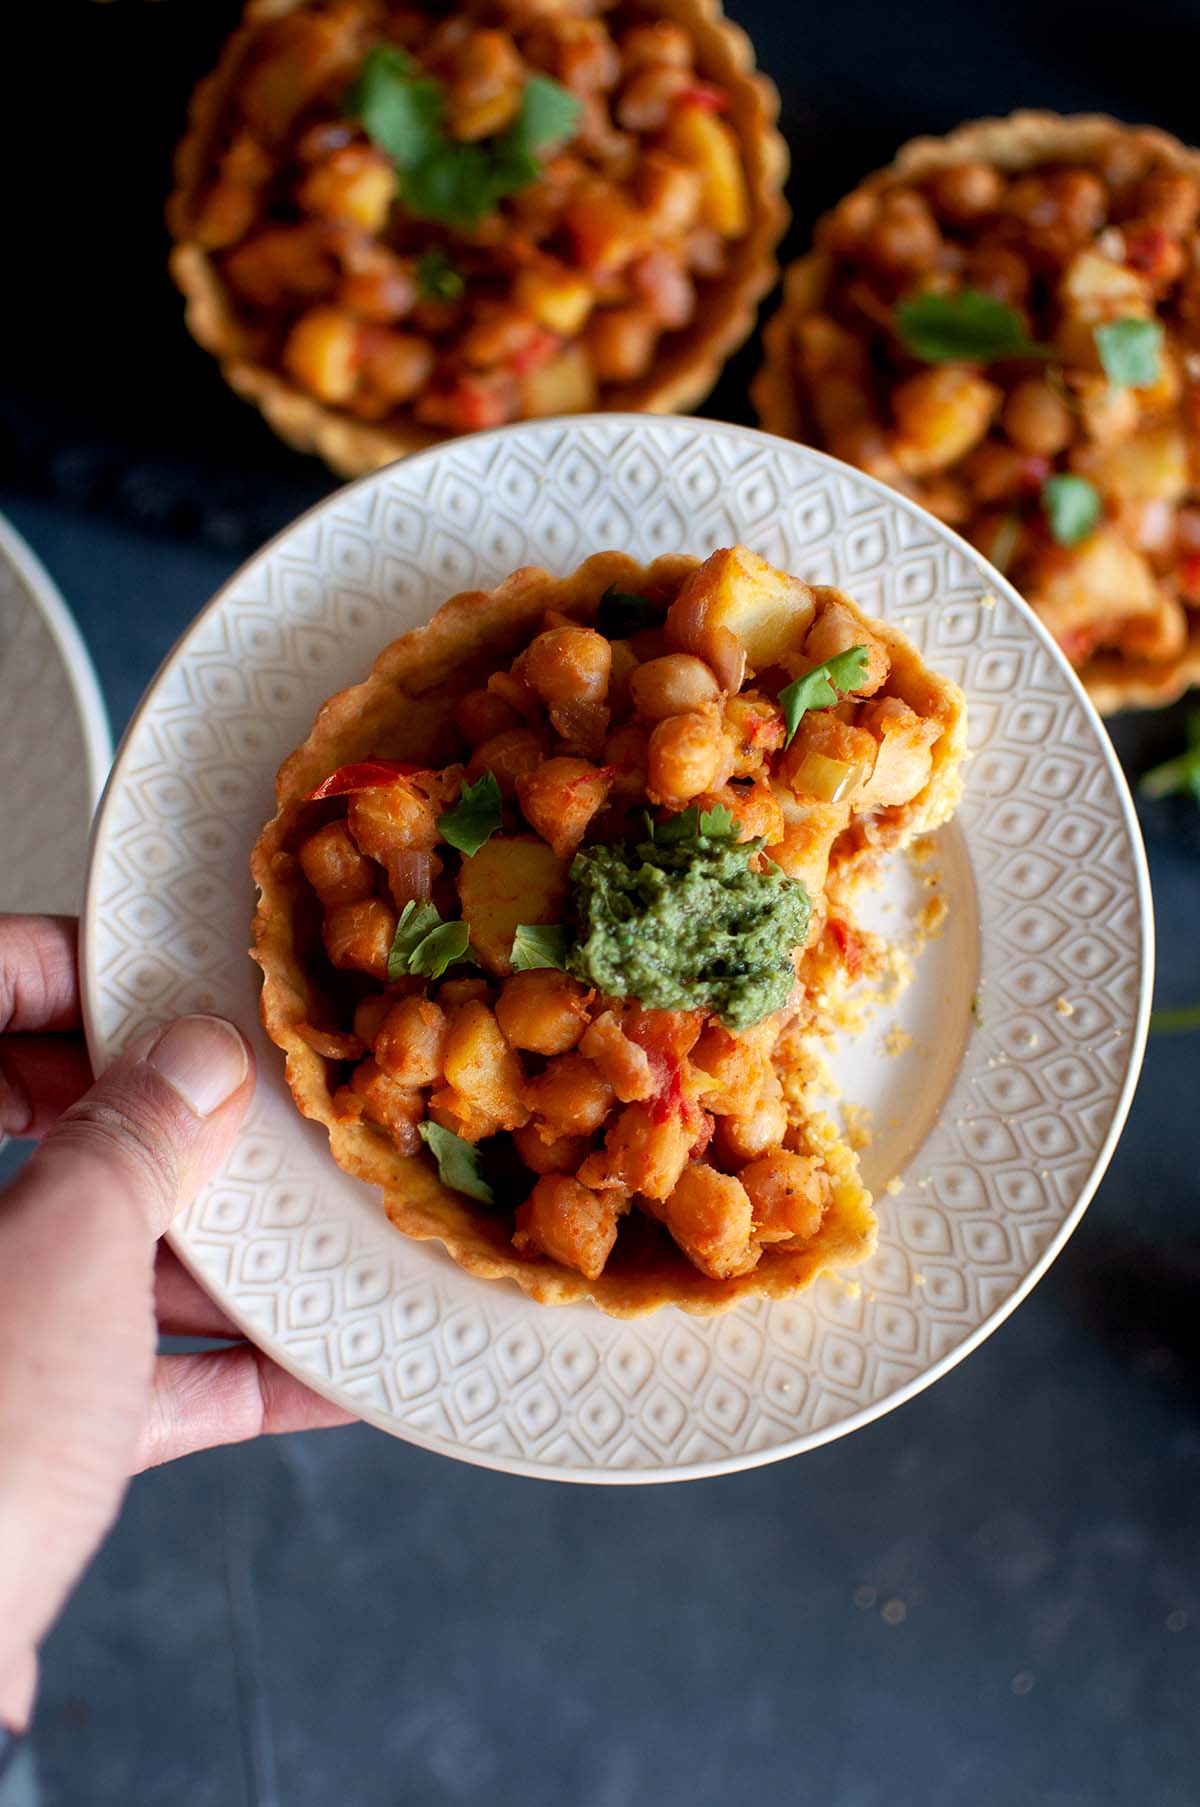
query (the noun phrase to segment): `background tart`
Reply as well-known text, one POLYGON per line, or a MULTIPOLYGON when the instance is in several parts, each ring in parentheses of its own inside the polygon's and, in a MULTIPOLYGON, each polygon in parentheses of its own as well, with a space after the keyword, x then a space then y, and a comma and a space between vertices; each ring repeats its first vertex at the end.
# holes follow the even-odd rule
MULTIPOLYGON (((828 1178, 828 1201, 817 1231, 802 1243, 767 1245, 753 1270, 725 1279, 699 1271, 649 1217, 635 1210, 623 1221, 614 1250, 598 1277, 588 1278, 530 1244, 514 1249, 512 1211, 480 1204, 442 1184, 427 1153, 402 1153, 394 1139, 338 1106, 345 1073, 337 1043, 311 1031, 328 1010, 315 901, 297 854, 314 827, 311 795, 333 772, 356 762, 380 758, 434 767, 460 758, 463 744, 455 709, 472 685, 483 685, 542 629, 546 612, 588 624, 607 590, 674 594, 699 561, 672 556, 643 569, 618 553, 597 554, 565 580, 532 568, 517 572, 493 591, 464 593, 447 601, 429 623, 383 650, 366 680, 325 703, 307 740, 282 766, 277 783, 277 810, 253 850, 252 872, 259 889, 253 952, 263 971, 262 1017, 269 1036, 286 1054, 286 1078, 301 1113, 327 1126, 333 1156, 344 1170, 379 1187, 391 1222, 408 1236, 441 1241, 458 1264, 481 1277, 510 1279, 541 1304, 589 1298, 612 1316, 640 1315, 669 1302, 699 1313, 723 1312, 743 1297, 792 1295, 827 1269, 853 1265, 874 1248, 875 1217, 853 1154, 826 1117, 803 1110, 792 1116, 804 1137, 803 1147, 828 1178)), ((870 864, 880 848, 902 842, 945 820, 957 802, 965 729, 964 701, 955 686, 925 668, 908 642, 885 624, 866 621, 839 592, 817 591, 817 607, 841 610, 885 647, 891 667, 882 693, 921 717, 930 754, 923 787, 904 804, 847 822, 831 846, 827 890, 844 916, 848 875, 870 864)), ((821 935, 825 904, 814 882, 813 952, 824 984, 837 937, 821 935)), ((802 1050, 797 1044, 796 1102, 803 1089, 802 1050)), ((527 1172, 519 1201, 536 1177, 527 1172)))
MULTIPOLYGON (((1167 704, 1200 677, 1200 235, 1200 154, 1157 129, 1131 127, 1104 116, 1021 112, 906 143, 890 166, 869 176, 818 225, 813 250, 786 270, 783 303, 764 331, 765 362, 751 390, 761 423, 772 432, 822 445, 912 494, 991 555, 1042 614, 1102 711, 1167 704), (961 284, 1012 302, 1036 341, 1062 332, 1058 359, 922 364, 891 336, 892 305, 930 287, 955 292, 961 284), (1091 340, 1091 326, 1138 315, 1166 325, 1160 382, 1115 396, 1091 340), (870 418, 854 419, 854 404, 826 389, 824 425, 813 406, 818 382, 844 374, 817 340, 831 314, 867 352, 877 406, 870 418), (1048 476, 1084 477, 1102 508, 1098 530, 1057 545, 1044 514, 1043 487, 1048 476), (941 372, 941 392, 900 398, 921 434, 962 448, 948 457, 905 440, 891 402, 901 384, 921 373, 941 372), (894 237, 892 267, 850 293, 866 264, 855 248, 857 232, 877 233, 884 210, 894 237), (1062 309, 1053 297, 1069 262, 1072 302, 1062 309), (989 170, 1000 174, 1000 194, 982 205, 989 170), (1008 257, 1011 251, 1033 279, 1027 294, 1008 257), (1057 404, 1044 401, 1045 372, 1057 404)), ((1079 533, 1087 520, 1061 525, 1055 532, 1079 533)), ((1094 504, 1076 484, 1069 502, 1094 504)))
MULTIPOLYGON (((782 194, 788 152, 775 127, 778 93, 754 67, 753 45, 714 0, 623 0, 609 12, 557 20, 525 0, 480 0, 468 9, 501 64, 520 43, 522 71, 571 79, 587 51, 613 76, 616 38, 638 27, 645 56, 687 47, 691 66, 677 71, 627 50, 617 81, 586 101, 613 162, 610 182, 595 153, 568 142, 560 148, 586 168, 562 174, 563 191, 578 184, 572 229, 564 228, 560 203, 519 195, 504 199, 482 226, 461 230, 426 220, 417 230, 398 204, 378 232, 373 223, 387 207, 387 158, 347 128, 341 98, 384 32, 420 12, 383 0, 251 0, 211 75, 195 90, 168 210, 172 273, 185 298, 187 326, 237 391, 255 403, 280 436, 346 475, 359 474, 444 437, 516 418, 597 408, 682 412, 704 398, 729 354, 753 331, 757 303, 778 275, 773 251, 788 221, 782 194), (309 147, 333 133, 319 176, 301 183, 291 125, 257 132, 257 116, 275 102, 255 73, 275 35, 301 28, 319 16, 332 72, 295 124, 309 147), (325 281, 308 269, 281 279, 309 292, 278 299, 277 273, 258 259, 232 261, 265 224, 341 232, 337 246, 316 251, 336 273, 325 281), (466 295, 440 303, 427 291, 413 309, 393 310, 422 253, 462 263, 466 295), (482 325, 512 345, 495 367, 481 361, 495 345, 461 342, 480 290, 488 290, 482 325), (537 326, 523 338, 511 319, 517 242, 530 256, 517 311, 537 326), (357 336, 337 320, 348 292, 362 312, 357 336), (615 188, 615 219, 593 203, 596 180, 615 188), (258 82, 251 130, 241 108, 251 78, 258 82), (403 254, 400 271, 377 254, 394 246, 403 254), (613 131, 615 116, 650 124, 613 131), (318 317, 297 336, 300 313, 318 317)), ((453 129, 475 134, 489 126, 486 105, 469 119, 447 106, 453 129)), ((420 59, 422 33, 408 30, 411 54, 420 59)), ((444 32, 456 15, 430 14, 444 32)))

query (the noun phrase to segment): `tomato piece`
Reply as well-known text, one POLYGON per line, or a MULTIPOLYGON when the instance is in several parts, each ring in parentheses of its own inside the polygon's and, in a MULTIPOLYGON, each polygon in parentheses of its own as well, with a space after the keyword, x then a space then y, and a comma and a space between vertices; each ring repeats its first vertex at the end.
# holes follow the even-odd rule
POLYGON ((682 89, 675 98, 677 105, 690 105, 711 113, 724 113, 730 108, 730 98, 725 91, 711 84, 703 82, 696 82, 682 89))
POLYGON ((862 937, 852 925, 842 919, 831 917, 827 925, 829 936, 837 949, 840 961, 848 977, 853 980, 860 978, 864 968, 864 945, 862 937))
POLYGON ((560 348, 561 342, 560 336, 548 329, 539 326, 529 340, 509 358, 510 368, 518 375, 526 375, 543 366, 555 356, 560 348))
POLYGON ((309 794, 307 801, 319 801, 365 789, 391 785, 399 778, 411 776, 424 769, 416 765, 381 759, 348 764, 337 769, 309 794))
POLYGON ((1200 605, 1200 554, 1193 554, 1183 559, 1178 571, 1178 580, 1180 592, 1184 600, 1193 605, 1200 605))

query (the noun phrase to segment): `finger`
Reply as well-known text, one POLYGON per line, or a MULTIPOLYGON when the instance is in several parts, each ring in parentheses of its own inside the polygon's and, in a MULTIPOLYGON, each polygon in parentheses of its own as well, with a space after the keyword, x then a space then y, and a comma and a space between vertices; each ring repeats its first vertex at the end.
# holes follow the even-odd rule
POLYGON ((164 1243, 159 1245, 155 1266, 155 1305, 159 1331, 172 1335, 241 1338, 243 1334, 215 1303, 186 1269, 170 1247, 164 1243))
POLYGON ((0 915, 0 1033, 70 1033, 81 1027, 77 971, 77 924, 75 918, 31 915, 0 915))
POLYGON ((159 1356, 147 1416, 135 1453, 133 1473, 206 1448, 236 1443, 262 1436, 352 1423, 352 1414, 316 1394, 249 1344, 233 1349, 201 1354, 159 1356))
POLYGON ((226 1152, 254 1089, 250 1050, 233 1026, 208 1017, 191 1017, 143 1036, 63 1115, 0 1198, 0 1565, 15 1578, 0 1615, 0 1673, 14 1652, 37 1645, 115 1514, 141 1428, 154 1351, 153 1263, 156 1234, 193 1195, 226 1152))
POLYGON ((66 1036, 17 1035, 0 1039, 0 1132, 14 1137, 40 1137, 92 1085, 92 1072, 86 1049, 81 1040, 66 1036))
POLYGON ((132 1209, 150 1237, 156 1238, 221 1161, 253 1093, 253 1066, 247 1043, 234 1027, 219 1018, 199 1015, 183 1018, 160 1032, 149 1032, 117 1059, 91 1090, 62 1115, 25 1170, 35 1185, 95 1201, 107 1209, 132 1209))

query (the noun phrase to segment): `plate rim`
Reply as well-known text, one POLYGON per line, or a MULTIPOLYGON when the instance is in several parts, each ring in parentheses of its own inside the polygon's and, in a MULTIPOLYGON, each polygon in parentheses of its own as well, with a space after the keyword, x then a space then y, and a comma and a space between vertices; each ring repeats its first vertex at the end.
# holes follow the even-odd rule
MULTIPOLYGON (((84 1030, 94 1070, 100 1073, 110 1062, 98 1024, 97 988, 94 980, 99 858, 106 815, 120 784, 131 744, 167 673, 238 584, 284 540, 351 493, 382 481, 388 471, 450 456, 462 443, 535 438, 551 427, 568 434, 580 426, 621 425, 633 430, 675 425, 718 437, 789 449, 835 477, 843 473, 887 505, 936 532, 985 577, 988 592, 1001 594, 1051 661, 1084 714, 1113 787, 1134 870, 1141 940, 1137 1003, 1125 1067, 1107 1132, 1072 1205, 1055 1233, 1010 1294, 950 1350, 901 1386, 836 1422, 764 1449, 648 1469, 581 1469, 447 1444, 364 1404, 333 1381, 327 1385, 289 1359, 285 1347, 261 1340, 226 1300, 221 1302, 247 1338, 303 1383, 389 1435, 433 1453, 497 1472, 577 1485, 638 1486, 677 1483, 739 1473, 798 1456, 846 1436, 903 1405, 945 1376, 999 1328, 1045 1275, 1079 1225, 1106 1172, 1127 1121, 1144 1063, 1155 977, 1156 939, 1152 892, 1145 845, 1130 786, 1105 725, 1080 680, 1037 615, 1009 580, 960 534, 884 482, 814 447, 751 427, 699 416, 602 411, 517 422, 439 442, 336 487, 289 521, 238 565, 187 625, 157 667, 120 737, 91 825, 80 925, 79 957, 84 1030)), ((165 1233, 172 1248, 207 1291, 211 1283, 190 1259, 175 1225, 165 1233)))
MULTIPOLYGON (((5 512, 0 514, 0 559, 14 566, 55 641, 77 708, 86 751, 88 790, 93 822, 115 755, 108 712, 89 649, 62 592, 37 553, 5 512)), ((87 858, 89 872, 91 861, 90 825, 87 858)))

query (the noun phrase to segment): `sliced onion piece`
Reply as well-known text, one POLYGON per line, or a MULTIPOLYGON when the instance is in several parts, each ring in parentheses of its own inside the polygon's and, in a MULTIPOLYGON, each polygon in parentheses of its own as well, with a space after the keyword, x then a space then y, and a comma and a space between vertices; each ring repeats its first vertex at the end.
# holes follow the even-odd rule
POLYGON ((432 851, 414 851, 406 850, 390 855, 387 865, 389 883, 395 905, 401 911, 409 901, 426 901, 431 898, 433 881, 441 869, 441 863, 432 851))
POLYGON ((808 750, 791 777, 791 786, 794 791, 824 802, 834 803, 844 801, 855 793, 868 775, 866 766, 859 762, 852 763, 831 758, 815 750, 808 750))

